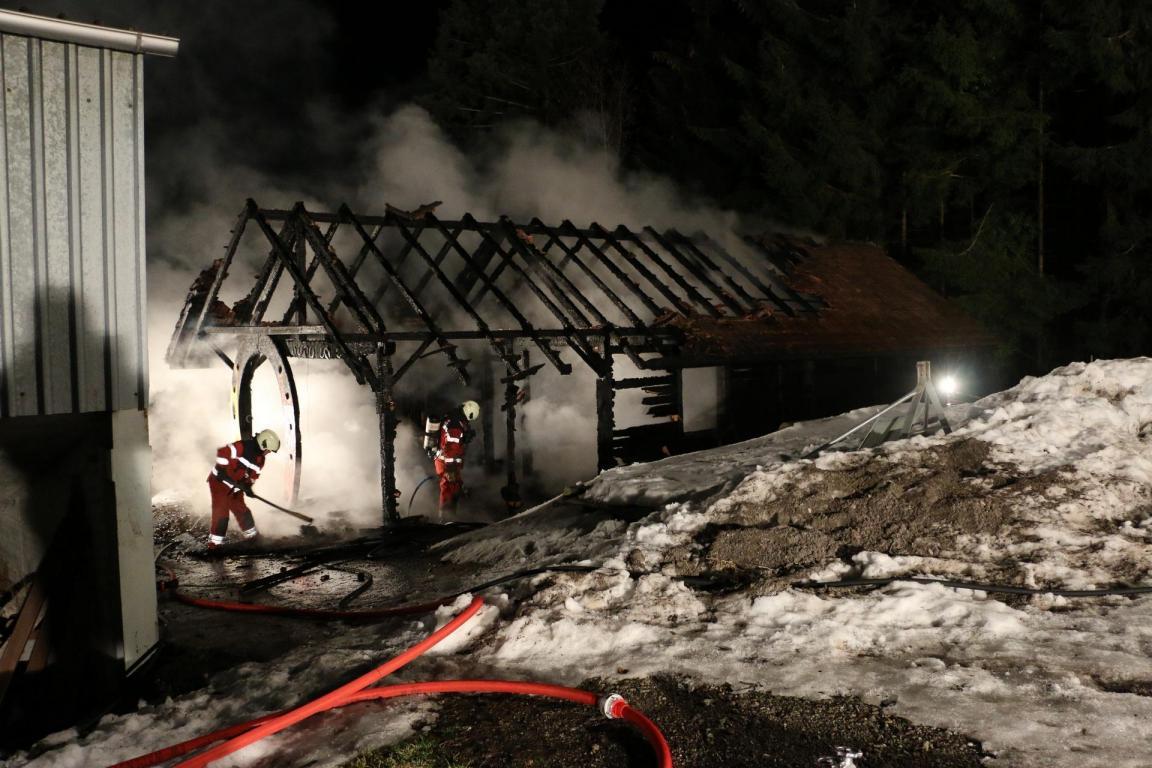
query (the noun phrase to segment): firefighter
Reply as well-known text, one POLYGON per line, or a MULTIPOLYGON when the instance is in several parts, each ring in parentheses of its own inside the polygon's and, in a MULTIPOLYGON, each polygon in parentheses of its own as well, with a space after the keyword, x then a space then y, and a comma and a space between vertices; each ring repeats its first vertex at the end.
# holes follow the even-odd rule
POLYGON ((211 524, 208 549, 216 548, 224 542, 230 514, 234 515, 245 539, 254 540, 259 533, 244 497, 253 495, 252 485, 258 479, 268 453, 278 451, 281 442, 274 430, 266 429, 254 436, 231 443, 218 449, 214 469, 207 479, 211 495, 212 507, 211 524))
POLYGON ((463 463, 467 445, 476 434, 471 425, 480 415, 480 405, 470 399, 438 419, 430 417, 426 420, 424 447, 429 457, 433 459, 440 490, 438 507, 441 517, 456 510, 458 499, 463 487, 463 463))

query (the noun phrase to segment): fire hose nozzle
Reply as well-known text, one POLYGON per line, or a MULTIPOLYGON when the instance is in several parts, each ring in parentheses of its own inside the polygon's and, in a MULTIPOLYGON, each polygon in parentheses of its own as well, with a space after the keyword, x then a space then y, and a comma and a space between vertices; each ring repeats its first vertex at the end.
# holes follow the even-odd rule
POLYGON ((603 697, 599 700, 598 705, 603 714, 609 719, 617 719, 621 717, 623 708, 628 705, 623 696, 617 693, 613 693, 603 697))

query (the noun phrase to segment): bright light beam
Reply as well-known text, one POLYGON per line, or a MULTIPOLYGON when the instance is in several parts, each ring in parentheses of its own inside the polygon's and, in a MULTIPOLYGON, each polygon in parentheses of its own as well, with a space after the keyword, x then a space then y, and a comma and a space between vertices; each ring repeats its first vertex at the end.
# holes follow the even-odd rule
POLYGON ((940 393, 948 399, 959 391, 959 383, 955 377, 951 375, 945 375, 938 380, 937 387, 940 393))

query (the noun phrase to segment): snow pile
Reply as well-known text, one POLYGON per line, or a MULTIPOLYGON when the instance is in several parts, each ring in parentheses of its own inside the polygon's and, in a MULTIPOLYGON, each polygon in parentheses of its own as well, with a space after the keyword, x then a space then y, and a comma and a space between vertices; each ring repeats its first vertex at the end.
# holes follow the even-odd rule
POLYGON ((896 714, 974 735, 998 756, 996 765, 1143 766, 1152 763, 1152 737, 1138 725, 1152 715, 1151 699, 1124 692, 1152 680, 1147 648, 1152 641, 1152 598, 1072 600, 1043 596, 1009 603, 981 592, 902 582, 865 594, 819 594, 790 589, 767 594, 708 595, 691 590, 679 576, 682 566, 707 547, 705 530, 751 523, 759 506, 793 501, 829 479, 877 462, 894 470, 910 463, 932 468, 927 458, 975 441, 991 448, 982 467, 954 484, 977 498, 995 493, 1006 510, 1003 524, 988 534, 947 534, 931 555, 862 551, 846 561, 831 559, 809 574, 815 577, 929 575, 1014 577, 1015 583, 1085 587, 1148 583, 1148 482, 1152 475, 1145 439, 1152 430, 1152 360, 1140 359, 1069 366, 973 404, 968 421, 954 433, 892 443, 872 452, 824 455, 813 462, 783 462, 779 453, 801 450, 842 432, 843 423, 817 422, 731 447, 689 456, 602 473, 585 494, 601 502, 673 501, 627 529, 601 572, 559 579, 517 608, 514 620, 500 626, 477 660, 572 680, 590 674, 681 672, 703 681, 742 681, 783 693, 812 696, 851 694, 873 702, 896 700, 896 714))

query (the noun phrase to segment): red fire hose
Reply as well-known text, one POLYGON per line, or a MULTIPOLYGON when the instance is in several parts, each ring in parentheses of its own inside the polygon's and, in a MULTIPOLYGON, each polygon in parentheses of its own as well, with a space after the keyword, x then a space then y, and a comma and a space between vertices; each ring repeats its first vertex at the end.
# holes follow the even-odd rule
POLYGON ((507 693, 546 696, 591 706, 599 706, 607 717, 623 719, 639 729, 656 752, 660 768, 672 768, 672 757, 667 741, 654 723, 615 694, 600 700, 595 693, 567 687, 527 682, 495 680, 460 680, 402 684, 373 688, 369 686, 417 658, 468 621, 482 607, 483 599, 476 596, 468 607, 447 624, 404 652, 356 679, 300 707, 259 718, 116 764, 110 768, 148 768, 222 740, 222 743, 178 764, 177 768, 201 768, 267 736, 274 734, 319 712, 361 701, 434 693, 507 693))

